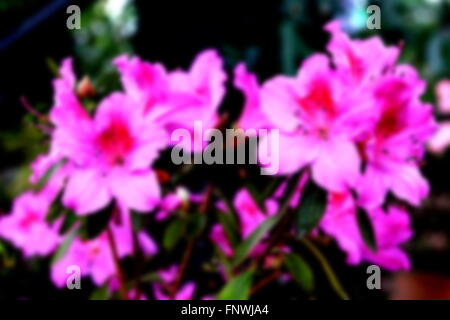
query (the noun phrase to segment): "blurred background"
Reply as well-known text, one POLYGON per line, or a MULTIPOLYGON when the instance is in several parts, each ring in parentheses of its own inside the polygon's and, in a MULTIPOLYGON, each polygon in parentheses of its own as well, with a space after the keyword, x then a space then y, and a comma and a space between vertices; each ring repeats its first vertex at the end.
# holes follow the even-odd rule
MULTIPOLYGON (((345 0, 288 0, 278 1, 238 0, 152 1, 110 0, 84 1, 0 0, 0 212, 9 212, 12 199, 28 187, 29 162, 39 153, 45 150, 46 136, 36 127, 20 101, 23 96, 37 110, 46 112, 52 104, 52 80, 56 75, 59 62, 65 57, 73 55, 78 76, 88 75, 100 96, 119 87, 118 77, 111 65, 111 59, 123 52, 135 53, 147 60, 163 62, 169 69, 188 66, 196 53, 206 48, 217 48, 223 57, 228 74, 238 61, 245 61, 262 81, 278 73, 294 74, 303 59, 314 52, 323 51, 328 38, 322 27, 329 20, 338 18, 353 37, 380 35, 387 44, 404 44, 401 60, 414 65, 428 84, 425 100, 435 104, 435 86, 438 81, 450 77, 450 0, 387 0, 383 1, 345 0), (366 29, 366 7, 376 3, 381 9, 381 30, 366 29), (75 3, 81 8, 81 30, 68 30, 66 8, 75 3)), ((410 272, 391 274, 383 272, 382 291, 368 291, 365 283, 367 266, 349 267, 345 265, 343 253, 331 245, 326 252, 353 299, 450 299, 450 164, 450 152, 439 156, 428 155, 422 168, 432 187, 432 193, 422 207, 412 211, 415 238, 407 244, 407 250, 411 257, 413 268, 410 272)), ((84 289, 60 294, 49 281, 46 264, 22 259, 20 253, 4 242, 0 241, 0 299, 35 298, 85 298, 84 289)), ((242 95, 228 83, 229 92, 223 105, 233 116, 238 116, 242 102, 242 95)))

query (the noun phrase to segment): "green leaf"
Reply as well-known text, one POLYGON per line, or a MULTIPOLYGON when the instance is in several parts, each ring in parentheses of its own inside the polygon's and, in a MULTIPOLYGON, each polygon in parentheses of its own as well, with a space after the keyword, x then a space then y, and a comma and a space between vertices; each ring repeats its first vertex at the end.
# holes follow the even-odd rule
POLYGON ((148 225, 148 219, 149 215, 143 214, 134 210, 130 210, 131 215, 131 219, 134 231, 137 232, 145 228, 146 225, 148 225))
POLYGON ((238 235, 237 222, 235 218, 232 213, 227 213, 218 212, 217 217, 219 221, 222 226, 227 238, 230 242, 233 249, 238 242, 238 235))
POLYGON ((369 216, 368 215, 364 209, 360 208, 358 208, 357 213, 357 220, 360 233, 364 241, 368 246, 371 250, 375 252, 377 249, 377 247, 375 235, 372 223, 369 216))
POLYGON ((57 62, 53 59, 50 57, 46 57, 46 63, 48 68, 55 77, 59 77, 59 66, 57 62))
POLYGON ((223 201, 225 205, 229 212, 224 213, 219 211, 217 214, 217 218, 223 227, 228 239, 231 243, 231 246, 234 248, 239 241, 238 236, 239 232, 238 231, 238 223, 236 218, 238 214, 231 200, 217 187, 215 190, 218 197, 223 201))
POLYGON ((56 199, 50 208, 46 216, 46 221, 51 224, 59 218, 67 209, 62 206, 61 201, 62 196, 63 192, 60 192, 57 197, 56 199))
POLYGON ((184 233, 185 233, 186 229, 186 221, 182 219, 177 219, 173 221, 172 221, 166 229, 164 234, 163 241, 163 247, 167 250, 172 250, 181 238, 184 233))
POLYGON ((6 255, 6 251, 7 252, 5 247, 2 242, 1 240, 0 243, 0 256, 2 256, 6 255))
POLYGON ((78 216, 74 213, 71 211, 66 210, 64 220, 59 229, 59 234, 63 234, 67 233, 78 220, 78 216))
POLYGON ((151 273, 144 274, 140 279, 141 282, 151 282, 149 283, 156 282, 161 282, 161 277, 157 274, 159 273, 153 272, 149 272, 151 273))
POLYGON ((311 292, 314 287, 314 275, 312 270, 309 264, 300 256, 298 254, 290 253, 285 256, 285 264, 288 270, 291 274, 296 282, 307 292, 311 292))
POLYGON ((56 173, 58 169, 64 165, 67 161, 66 159, 62 159, 50 167, 39 180, 35 186, 34 187, 34 191, 39 192, 40 192, 52 176, 56 173))
POLYGON ((64 257, 71 245, 76 236, 79 234, 79 228, 74 228, 66 237, 62 243, 58 248, 52 258, 51 262, 52 266, 54 264, 64 257))
POLYGON ((104 285, 98 288, 91 294, 90 299, 91 300, 108 300, 110 296, 110 291, 107 284, 104 285))
POLYGON ((272 228, 276 225, 280 218, 279 213, 277 215, 270 217, 259 226, 242 242, 238 245, 235 251, 235 255, 233 260, 232 265, 235 266, 239 265, 249 254, 253 249, 263 238, 272 228))
POLYGON ((189 219, 187 225, 187 232, 188 237, 193 238, 197 237, 198 236, 202 233, 206 226, 207 221, 207 217, 203 214, 199 213, 195 213, 190 215, 189 214, 189 219))
POLYGON ((253 270, 247 270, 231 280, 225 285, 219 293, 217 297, 218 300, 245 300, 249 298, 250 291, 253 279, 253 270))
POLYGON ((267 185, 263 192, 261 197, 262 199, 266 199, 272 196, 273 194, 281 184, 284 181, 279 177, 275 177, 277 178, 272 178, 270 182, 267 185))
POLYGON ((302 172, 299 172, 293 176, 288 180, 287 185, 285 189, 286 190, 285 194, 281 197, 279 211, 277 215, 283 216, 289 213, 290 204, 291 200, 295 193, 297 193, 297 186, 300 181, 300 179, 302 172))
POLYGON ((303 191, 302 199, 296 211, 297 212, 296 219, 296 224, 297 230, 299 235, 302 236, 310 231, 317 226, 321 219, 325 211, 327 200, 327 192, 314 184, 310 182, 303 191))

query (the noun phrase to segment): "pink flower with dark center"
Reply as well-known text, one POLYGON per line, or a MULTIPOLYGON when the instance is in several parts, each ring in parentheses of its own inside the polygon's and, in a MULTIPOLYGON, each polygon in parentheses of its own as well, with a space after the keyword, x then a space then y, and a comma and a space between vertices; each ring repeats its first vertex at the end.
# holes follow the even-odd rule
POLYGON ((370 87, 375 80, 385 72, 393 67, 400 53, 398 46, 385 46, 379 37, 372 37, 363 40, 359 39, 351 39, 341 28, 340 21, 332 21, 325 26, 325 29, 332 35, 326 49, 331 53, 333 62, 337 70, 350 85, 359 86, 370 87))
POLYGON ((115 63, 119 70, 123 84, 128 95, 143 106, 143 112, 160 124, 171 134, 176 129, 183 128, 189 130, 194 140, 182 147, 190 151, 197 151, 204 146, 200 132, 195 132, 194 121, 201 121, 204 130, 215 127, 218 123, 218 109, 225 93, 225 84, 226 76, 221 58, 215 50, 205 50, 197 56, 188 71, 178 70, 167 72, 163 66, 142 61, 138 58, 129 58, 122 56, 116 59, 115 63))
POLYGON ((53 108, 51 114, 55 127, 52 137, 52 144, 49 156, 52 160, 67 159, 71 169, 67 174, 67 183, 63 198, 63 203, 78 214, 90 214, 104 207, 113 199, 117 200, 121 206, 143 212, 152 210, 159 200, 159 188, 155 174, 149 167, 158 155, 160 150, 168 144, 168 137, 164 129, 151 118, 143 115, 141 110, 129 96, 115 92, 101 101, 95 113, 94 117, 90 117, 76 99, 70 89, 75 82, 69 59, 63 62, 64 69, 63 78, 56 80, 60 85, 56 86, 58 101, 53 108))
MULTIPOLYGON (((266 116, 280 131, 279 148, 273 152, 279 152, 279 174, 288 174, 296 172, 306 166, 310 166, 312 170, 312 178, 321 186, 329 190, 341 191, 354 186, 359 177, 361 160, 359 156, 355 141, 373 128, 377 114, 373 112, 371 101, 357 90, 349 89, 342 80, 341 76, 334 70, 330 68, 328 58, 323 55, 314 55, 306 60, 295 78, 278 76, 266 82, 263 86, 261 92, 261 100, 262 108, 266 116)), ((270 151, 267 143, 261 143, 259 147, 259 158, 261 163, 270 163, 270 151)))
POLYGON ((366 168, 356 188, 360 196, 360 204, 368 208, 376 208, 382 204, 388 191, 392 191, 394 195, 417 206, 428 194, 428 183, 421 174, 419 168, 419 162, 423 159, 426 141, 430 138, 436 127, 431 106, 423 103, 419 99, 424 90, 424 84, 418 77, 417 72, 410 66, 398 66, 395 71, 384 76, 374 88, 374 98, 380 111, 380 116, 372 134, 360 143, 360 151, 366 163, 366 168))
POLYGON ((30 191, 18 196, 14 201, 12 211, 9 215, 0 217, 0 237, 9 241, 16 247, 21 249, 26 257, 37 256, 45 256, 53 252, 62 239, 58 232, 60 225, 60 221, 49 224, 46 220, 50 205, 50 201, 45 191, 37 194, 30 191))

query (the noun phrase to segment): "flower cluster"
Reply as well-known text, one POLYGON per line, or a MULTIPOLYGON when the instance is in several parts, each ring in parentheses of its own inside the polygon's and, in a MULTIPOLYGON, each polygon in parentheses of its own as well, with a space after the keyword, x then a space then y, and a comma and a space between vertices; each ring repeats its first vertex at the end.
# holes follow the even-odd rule
MULTIPOLYGON (((200 202, 211 195, 192 195, 179 185, 175 192, 163 192, 154 164, 163 150, 173 147, 170 137, 172 130, 183 128, 192 133, 192 140, 182 147, 189 152, 201 152, 205 143, 195 130, 194 121, 200 121, 204 128, 217 128, 220 121, 218 110, 225 96, 227 75, 221 58, 215 50, 206 50, 198 55, 188 70, 167 70, 162 64, 146 62, 137 57, 121 56, 113 61, 119 73, 123 90, 112 93, 100 101, 93 112, 88 111, 77 93, 77 82, 71 59, 64 60, 54 83, 54 102, 49 114, 49 120, 52 127, 50 148, 47 154, 39 156, 32 165, 31 183, 45 182, 38 191, 28 191, 16 198, 11 213, 0 219, 0 236, 22 250, 25 256, 46 256, 65 246, 65 253, 52 264, 51 277, 56 286, 63 287, 67 279, 66 266, 79 265, 83 276, 90 276, 95 284, 100 286, 109 281, 117 281, 120 259, 134 255, 137 245, 144 256, 156 256, 162 247, 150 236, 148 228, 133 229, 132 214, 153 213, 159 224, 176 216, 174 212, 200 202), (85 220, 103 210, 111 210, 111 216, 104 228, 93 238, 88 239, 76 232, 65 232, 68 212, 76 218, 69 230, 77 230, 85 220), (61 213, 54 219, 48 218, 56 202, 61 213)), ((353 264, 369 261, 391 270, 409 269, 409 259, 399 246, 412 236, 406 205, 418 206, 428 193, 428 183, 420 172, 420 164, 424 156, 426 142, 433 134, 436 126, 432 113, 432 107, 420 100, 426 86, 412 66, 398 63, 399 47, 385 46, 377 36, 363 40, 352 40, 341 30, 338 22, 331 22, 325 27, 331 36, 327 49, 329 54, 315 54, 303 61, 296 76, 277 75, 260 85, 256 76, 248 71, 244 64, 238 64, 234 71, 234 86, 243 92, 245 100, 241 115, 235 124, 242 129, 279 129, 279 149, 266 150, 269 144, 261 142, 257 151, 260 164, 270 163, 271 152, 278 152, 280 176, 284 179, 302 173, 288 205, 291 210, 303 205, 304 189, 307 184, 315 184, 327 193, 327 203, 322 218, 310 233, 312 237, 324 234, 331 236, 346 253, 348 263, 353 264), (364 210, 372 225, 376 249, 370 248, 360 231, 357 220, 358 210, 364 210), (394 203, 387 202, 389 193, 401 200, 394 203)), ((246 241, 265 221, 283 211, 282 198, 289 191, 286 182, 259 203, 246 188, 237 191, 231 204, 239 226, 238 241, 246 241)), ((179 266, 158 273, 162 281, 153 284, 154 298, 167 299, 191 299, 196 285, 179 278, 179 266)), ((221 223, 214 223, 207 234, 228 260, 234 258, 236 247, 221 223)), ((272 248, 267 233, 251 251, 250 256, 258 257, 272 248)), ((292 250, 283 242, 275 246, 281 252, 288 253, 292 250)), ((215 206, 220 211, 229 211, 223 202, 217 202, 215 206)), ((285 232, 295 234, 290 226, 285 232)))

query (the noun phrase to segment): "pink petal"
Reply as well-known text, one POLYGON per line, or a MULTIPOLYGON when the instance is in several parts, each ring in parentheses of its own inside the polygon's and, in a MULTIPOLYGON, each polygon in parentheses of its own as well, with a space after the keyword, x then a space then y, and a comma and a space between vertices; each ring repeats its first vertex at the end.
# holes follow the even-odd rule
POLYGON ((296 113, 299 108, 296 100, 295 79, 284 76, 277 76, 264 83, 260 92, 260 99, 261 107, 264 113, 272 123, 282 130, 290 132, 297 128, 300 122, 296 116, 296 113))
POLYGON ((75 169, 71 174, 67 183, 63 197, 63 201, 64 205, 73 210, 78 214, 81 215, 91 214, 107 205, 111 199, 111 195, 108 190, 106 180, 99 171, 92 169, 75 169))
POLYGON ((122 205, 128 208, 143 212, 147 212, 153 209, 158 203, 160 199, 160 190, 156 176, 154 172, 150 170, 144 170, 133 173, 119 167, 115 167, 110 173, 108 179, 112 192, 122 205))
POLYGON ((312 175, 314 180, 320 185, 330 191, 341 192, 346 190, 350 187, 355 186, 360 174, 360 160, 358 152, 354 144, 349 141, 336 139, 322 145, 320 153, 312 166, 312 175))
POLYGON ((428 195, 429 189, 428 183, 426 179, 422 176, 419 170, 415 165, 411 165, 405 164, 396 168, 395 175, 392 179, 391 183, 391 187, 393 192, 396 196, 409 202, 414 205, 419 205, 424 198, 428 195))

